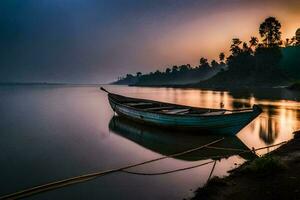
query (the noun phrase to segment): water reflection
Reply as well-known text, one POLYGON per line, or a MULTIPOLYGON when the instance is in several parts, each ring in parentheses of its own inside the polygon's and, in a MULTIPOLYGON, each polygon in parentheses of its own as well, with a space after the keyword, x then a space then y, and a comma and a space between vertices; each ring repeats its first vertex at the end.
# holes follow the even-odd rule
MULTIPOLYGON (((185 151, 189 149, 196 148, 211 142, 222 138, 221 136, 215 135, 208 135, 204 133, 192 133, 182 132, 176 131, 176 132, 136 123, 119 116, 114 116, 110 121, 109 125, 109 129, 117 134, 134 142, 146 148, 163 155, 170 155, 176 153, 185 151)), ((242 153, 240 152, 249 150, 247 146, 242 143, 237 137, 233 136, 228 136, 222 141, 213 145, 213 147, 203 149, 187 154, 177 157, 177 159, 188 161, 195 161, 207 159, 218 159, 231 156, 240 154, 244 159, 248 159, 253 158, 254 155, 251 153, 242 153), (221 148, 230 148, 230 150, 225 150, 221 148)))
MULTIPOLYGON (((131 87, 117 88, 112 86, 111 88, 113 92, 119 93, 125 95, 139 98, 143 98, 192 106, 198 107, 215 108, 219 108, 222 101, 225 109, 236 109, 250 107, 257 103, 263 109, 263 113, 247 126, 239 132, 237 136, 250 148, 257 148, 271 144, 279 143, 291 139, 294 131, 300 129, 300 92, 291 91, 286 89, 258 89, 252 90, 248 89, 225 91, 217 91, 193 89, 165 88, 145 88, 131 87)), ((261 151, 262 154, 267 151, 261 151)))

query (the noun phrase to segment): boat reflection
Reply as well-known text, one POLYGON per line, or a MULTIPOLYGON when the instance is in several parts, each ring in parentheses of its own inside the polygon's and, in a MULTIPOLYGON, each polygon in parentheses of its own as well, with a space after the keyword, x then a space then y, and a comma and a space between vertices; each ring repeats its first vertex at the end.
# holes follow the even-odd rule
MULTIPOLYGON (((159 128, 136 123, 119 116, 114 116, 110 121, 109 125, 109 129, 115 133, 140 145, 148 149, 160 154, 164 155, 168 155, 184 151, 190 149, 198 147, 219 139, 223 136, 214 135, 210 135, 203 133, 200 134, 184 132, 176 132, 168 130, 160 129, 159 128)), ((229 157, 235 155, 239 155, 245 159, 251 159, 255 157, 255 155, 249 152, 247 153, 240 153, 250 149, 235 136, 229 136, 220 142, 210 147, 186 154, 175 158, 178 159, 188 161, 195 161, 207 159, 216 159, 229 157), (229 148, 226 150, 221 148, 229 148)))

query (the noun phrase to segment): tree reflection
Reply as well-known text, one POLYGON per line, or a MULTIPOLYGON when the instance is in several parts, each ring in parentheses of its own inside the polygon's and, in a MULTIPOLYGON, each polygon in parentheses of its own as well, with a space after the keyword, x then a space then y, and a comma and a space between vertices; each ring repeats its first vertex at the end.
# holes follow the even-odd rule
POLYGON ((278 136, 278 132, 279 128, 278 122, 272 118, 268 115, 268 117, 264 118, 260 118, 259 137, 267 144, 273 144, 275 140, 278 136))
POLYGON ((259 132, 259 136, 266 144, 270 144, 274 143, 274 142, 278 136, 278 131, 279 133, 280 128, 279 124, 275 117, 275 115, 276 117, 279 113, 274 106, 269 105, 264 107, 264 115, 260 119, 259 132))

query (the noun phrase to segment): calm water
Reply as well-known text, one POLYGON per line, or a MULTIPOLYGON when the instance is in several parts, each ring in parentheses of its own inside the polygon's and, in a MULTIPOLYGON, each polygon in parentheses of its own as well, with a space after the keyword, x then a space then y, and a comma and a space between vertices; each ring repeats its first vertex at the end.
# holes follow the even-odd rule
MULTIPOLYGON (((0 196, 25 188, 48 182, 86 173, 109 169, 147 160, 161 156, 189 146, 201 144, 214 139, 202 136, 175 134, 174 138, 170 133, 159 130, 145 128, 115 119, 111 119, 114 115, 107 101, 107 96, 96 87, 34 86, 0 86, 0 132, 1 136, 0 145, 0 196)), ((134 97, 144 98, 195 106, 217 108, 222 101, 227 109, 248 107, 258 103, 265 110, 258 118, 238 133, 237 137, 234 142, 249 148, 260 147, 281 142, 293 138, 292 132, 300 128, 300 93, 295 93, 282 89, 251 91, 242 91, 222 92, 186 89, 156 88, 140 88, 120 86, 105 86, 113 92, 134 97)), ((119 173, 109 175, 87 182, 33 196, 27 199, 97 199, 101 198, 110 199, 180 199, 191 196, 195 189, 206 182, 213 164, 212 163, 202 167, 176 173, 159 176, 141 176, 119 173)), ((158 172, 190 166, 206 162, 211 159, 202 160, 201 155, 191 155, 186 157, 164 160, 133 169, 134 171, 149 172, 158 172)), ((226 175, 227 171, 244 162, 245 158, 235 155, 217 162, 213 175, 222 176, 226 175)), ((263 154, 275 148, 271 148, 257 153, 263 154)))

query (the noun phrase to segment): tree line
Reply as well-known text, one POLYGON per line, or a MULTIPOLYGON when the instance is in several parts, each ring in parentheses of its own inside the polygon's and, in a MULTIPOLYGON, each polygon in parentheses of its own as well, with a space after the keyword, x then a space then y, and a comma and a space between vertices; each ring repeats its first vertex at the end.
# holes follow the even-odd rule
POLYGON ((279 70, 278 66, 282 57, 281 47, 288 47, 300 45, 300 37, 286 38, 284 42, 281 38, 281 23, 274 17, 268 17, 260 24, 259 29, 260 41, 258 37, 253 36, 247 41, 242 41, 238 38, 233 38, 230 47, 230 54, 227 58, 224 52, 219 53, 219 61, 213 60, 209 63, 207 59, 203 57, 199 59, 199 65, 193 67, 189 64, 177 66, 169 67, 168 66, 164 72, 157 70, 144 75, 140 72, 137 72, 136 75, 128 74, 124 77, 119 78, 119 82, 130 82, 129 84, 143 85, 174 84, 188 83, 192 81, 197 82, 209 79, 217 74, 223 76, 223 78, 230 75, 229 79, 238 79, 251 76, 257 79, 261 78, 266 79, 271 78, 271 76, 276 76, 280 79, 284 77, 283 72, 279 70))

